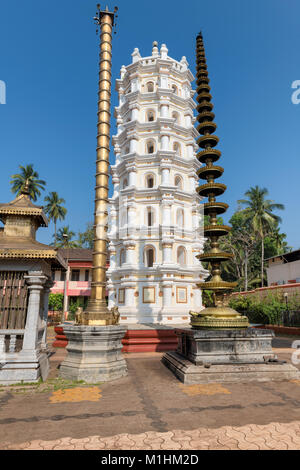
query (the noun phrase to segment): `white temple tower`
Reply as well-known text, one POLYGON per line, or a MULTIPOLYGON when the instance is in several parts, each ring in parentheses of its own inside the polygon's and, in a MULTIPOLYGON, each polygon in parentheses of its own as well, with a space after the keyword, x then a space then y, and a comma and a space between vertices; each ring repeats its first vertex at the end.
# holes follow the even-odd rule
POLYGON ((196 257, 202 249, 204 242, 201 229, 201 198, 196 194, 197 170, 200 165, 195 156, 197 132, 193 125, 194 121, 193 111, 196 106, 192 98, 194 93, 190 85, 194 78, 190 71, 185 56, 179 62, 169 57, 167 47, 163 44, 159 50, 155 41, 151 56, 142 58, 137 47, 133 52, 131 65, 121 67, 121 78, 116 81, 116 88, 119 93, 119 105, 115 110, 117 125, 117 135, 112 138, 117 161, 112 167, 113 195, 110 200, 109 235, 110 266, 108 273, 109 307, 118 306, 121 323, 151 323, 174 324, 189 323, 189 311, 194 309, 198 311, 202 308, 201 290, 196 287, 196 282, 206 277, 206 272, 196 257))

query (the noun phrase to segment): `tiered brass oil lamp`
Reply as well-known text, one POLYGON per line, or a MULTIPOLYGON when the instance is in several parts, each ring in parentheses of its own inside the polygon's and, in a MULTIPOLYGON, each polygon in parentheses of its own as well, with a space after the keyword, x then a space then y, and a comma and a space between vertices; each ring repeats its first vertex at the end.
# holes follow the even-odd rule
POLYGON ((217 216, 226 212, 228 205, 222 202, 216 202, 216 196, 223 194, 226 189, 226 185, 214 181, 223 174, 223 168, 214 164, 221 157, 221 152, 215 148, 219 141, 218 137, 214 133, 217 126, 213 121, 215 116, 212 111, 213 107, 210 89, 202 34, 197 35, 196 54, 197 99, 198 123, 197 129, 201 136, 196 140, 201 150, 197 154, 198 160, 206 165, 198 170, 198 175, 200 179, 206 180, 206 183, 198 187, 197 191, 201 196, 208 197, 208 201, 204 205, 204 214, 209 216, 209 225, 204 227, 204 235, 210 240, 210 248, 208 253, 197 255, 198 260, 209 262, 211 267, 211 280, 197 284, 200 289, 213 291, 213 306, 206 308, 199 313, 191 312, 191 325, 195 328, 229 329, 234 328, 248 328, 248 319, 224 304, 224 293, 231 291, 237 283, 223 281, 221 277, 221 263, 231 258, 232 254, 221 251, 219 245, 219 238, 227 234, 231 228, 226 225, 217 224, 217 216))

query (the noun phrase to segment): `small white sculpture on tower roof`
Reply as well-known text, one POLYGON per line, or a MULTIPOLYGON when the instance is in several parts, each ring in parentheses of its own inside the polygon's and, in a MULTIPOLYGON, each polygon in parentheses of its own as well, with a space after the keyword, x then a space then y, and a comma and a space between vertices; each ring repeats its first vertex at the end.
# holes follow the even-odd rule
POLYGON ((168 50, 166 46, 166 44, 162 44, 161 48, 160 49, 161 58, 163 59, 167 59, 168 50))
POLYGON ((187 70, 188 69, 188 65, 189 65, 185 56, 183 56, 180 62, 183 66, 183 70, 187 70))
POLYGON ((126 69, 125 65, 122 65, 120 72, 120 76, 122 80, 124 78, 126 73, 126 69))
POLYGON ((140 60, 138 59, 141 59, 141 56, 138 48, 135 48, 132 54, 131 53, 132 57, 132 63, 134 63, 140 60))

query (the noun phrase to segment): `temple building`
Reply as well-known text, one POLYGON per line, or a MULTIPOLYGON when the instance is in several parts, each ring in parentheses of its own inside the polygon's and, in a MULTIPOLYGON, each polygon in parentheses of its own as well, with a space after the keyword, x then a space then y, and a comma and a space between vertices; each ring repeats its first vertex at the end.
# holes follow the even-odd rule
POLYGON ((112 138, 116 159, 111 171, 114 190, 110 203, 108 236, 109 240, 110 264, 108 271, 108 285, 109 307, 118 306, 121 324, 147 323, 180 324, 189 322, 189 311, 202 308, 201 290, 195 286, 208 275, 196 257, 203 248, 204 240, 201 229, 202 208, 200 196, 196 193, 197 171, 201 166, 195 155, 197 148, 195 141, 199 135, 193 125, 195 104, 191 84, 194 78, 184 56, 179 62, 169 57, 166 45, 162 44, 161 48, 154 42, 151 56, 142 58, 137 47, 133 52, 131 65, 121 67, 121 77, 116 82, 116 88, 119 94, 119 105, 114 109, 118 133, 112 138))

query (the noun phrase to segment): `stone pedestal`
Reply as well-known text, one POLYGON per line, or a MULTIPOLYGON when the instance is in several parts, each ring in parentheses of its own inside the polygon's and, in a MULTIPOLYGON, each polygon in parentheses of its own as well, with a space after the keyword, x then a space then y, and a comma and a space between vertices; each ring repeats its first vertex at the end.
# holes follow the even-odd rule
POLYGON ((60 368, 60 376, 63 378, 76 381, 82 380, 88 383, 95 383, 115 380, 123 376, 127 375, 127 368, 126 363, 121 353, 122 345, 122 341, 127 329, 124 325, 100 326, 76 326, 63 325, 63 330, 68 342, 67 348, 68 353, 60 368))
POLYGON ((183 383, 190 384, 216 382, 238 382, 300 379, 300 372, 293 366, 278 360, 272 349, 272 339, 274 335, 273 331, 251 328, 236 330, 199 330, 190 328, 174 329, 178 339, 178 347, 176 352, 169 352, 164 355, 162 361, 183 383))

